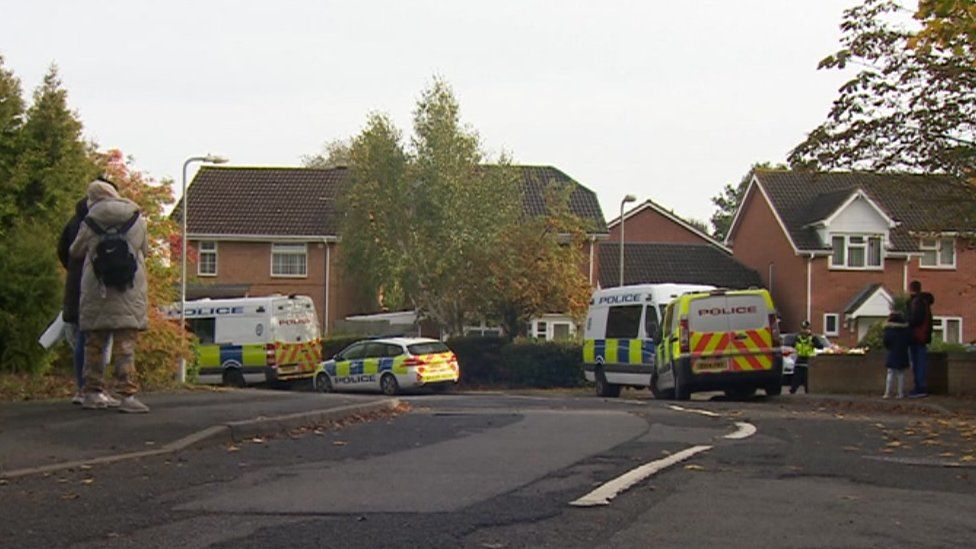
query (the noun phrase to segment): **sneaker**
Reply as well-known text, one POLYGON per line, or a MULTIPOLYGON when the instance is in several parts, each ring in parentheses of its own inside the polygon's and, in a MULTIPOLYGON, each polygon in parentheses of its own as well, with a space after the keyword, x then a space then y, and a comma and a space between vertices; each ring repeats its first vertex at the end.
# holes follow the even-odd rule
POLYGON ((123 397, 118 408, 119 412, 128 413, 145 413, 149 412, 150 408, 141 402, 133 396, 123 397))
POLYGON ((884 394, 883 396, 882 394, 882 399, 887 399, 891 398, 888 394, 884 394))
POLYGON ((108 407, 106 401, 101 398, 101 393, 95 392, 85 393, 82 404, 82 409, 88 409, 92 410, 99 409, 104 409, 108 407))
POLYGON ((100 392, 99 394, 101 399, 105 402, 107 407, 112 408, 117 408, 121 405, 121 401, 110 394, 106 392, 100 392))
POLYGON ((71 399, 71 403, 75 405, 82 405, 84 401, 85 397, 83 393, 81 392, 77 392, 71 399))

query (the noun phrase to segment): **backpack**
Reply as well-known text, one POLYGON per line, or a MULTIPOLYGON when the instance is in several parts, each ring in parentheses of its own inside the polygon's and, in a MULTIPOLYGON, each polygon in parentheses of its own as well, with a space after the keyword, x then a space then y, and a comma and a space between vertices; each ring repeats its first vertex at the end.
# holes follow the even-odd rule
POLYGON ((125 236, 138 219, 140 214, 138 210, 121 226, 104 229, 90 217, 86 217, 84 221, 95 233, 99 239, 92 259, 92 263, 95 276, 104 286, 123 292, 132 287, 138 266, 135 256, 131 251, 125 236))

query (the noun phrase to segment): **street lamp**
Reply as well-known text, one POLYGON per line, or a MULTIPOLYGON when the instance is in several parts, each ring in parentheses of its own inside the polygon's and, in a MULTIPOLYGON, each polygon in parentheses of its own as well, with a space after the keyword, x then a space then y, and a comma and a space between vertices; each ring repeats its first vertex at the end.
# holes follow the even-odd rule
POLYGON ((228 159, 218 155, 208 154, 204 156, 196 156, 188 158, 183 164, 182 179, 181 252, 181 267, 180 316, 180 341, 181 353, 178 377, 179 383, 184 383, 186 379, 185 342, 185 313, 186 289, 187 239, 188 202, 187 187, 187 168, 191 163, 196 162, 215 164, 227 163, 228 159))
POLYGON ((619 253, 619 286, 624 286, 624 208, 627 203, 634 202, 638 199, 634 195, 628 194, 622 199, 620 210, 620 230, 619 253))

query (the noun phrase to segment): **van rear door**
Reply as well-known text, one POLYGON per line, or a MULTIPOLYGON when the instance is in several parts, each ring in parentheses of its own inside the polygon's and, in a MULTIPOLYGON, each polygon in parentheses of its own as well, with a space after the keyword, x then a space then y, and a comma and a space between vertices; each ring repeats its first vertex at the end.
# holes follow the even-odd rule
POLYGON ((689 323, 692 370, 695 374, 768 370, 773 368, 774 361, 770 320, 770 312, 763 294, 758 292, 709 295, 693 300, 689 307, 689 323))

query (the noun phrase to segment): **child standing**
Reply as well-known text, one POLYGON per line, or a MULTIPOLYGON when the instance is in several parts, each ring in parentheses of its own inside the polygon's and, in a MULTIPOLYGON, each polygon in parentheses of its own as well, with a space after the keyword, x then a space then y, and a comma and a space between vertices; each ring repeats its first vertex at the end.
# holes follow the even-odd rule
POLYGON ((897 312, 892 312, 885 324, 883 334, 884 346, 887 351, 886 360, 887 376, 883 398, 887 399, 895 395, 892 390, 897 383, 897 398, 903 398, 905 373, 909 365, 909 346, 912 341, 911 331, 902 314, 897 312))

